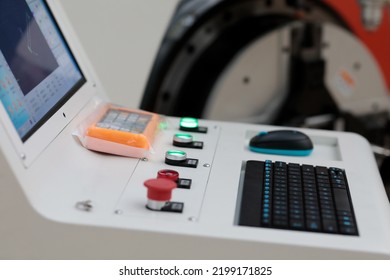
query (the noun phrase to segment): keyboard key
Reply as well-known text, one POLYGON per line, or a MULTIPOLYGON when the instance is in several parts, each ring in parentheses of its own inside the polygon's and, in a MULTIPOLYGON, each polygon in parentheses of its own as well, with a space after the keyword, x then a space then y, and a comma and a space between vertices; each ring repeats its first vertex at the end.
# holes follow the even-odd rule
POLYGON ((306 214, 306 219, 311 220, 319 220, 320 218, 320 217, 319 213, 315 213, 317 214, 306 214))
POLYGON ((335 205, 337 211, 351 211, 351 209, 350 205, 347 191, 343 189, 334 189, 333 191, 334 195, 335 205))
POLYGON ((321 222, 323 222, 323 228, 325 232, 333 233, 337 233, 338 231, 337 223, 336 220, 330 219, 325 219, 321 222))
POLYGON ((319 231, 321 230, 320 221, 318 220, 306 220, 307 229, 311 231, 319 231))
POLYGON ((301 230, 304 229, 304 221, 300 219, 294 219, 290 220, 290 227, 293 229, 301 230))
POLYGON ((293 220, 303 220, 304 216, 303 218, 303 213, 301 214, 291 214, 290 212, 289 218, 293 220))
POLYGON ((282 228, 286 228, 288 227, 288 223, 287 219, 280 220, 276 220, 276 219, 272 222, 273 226, 282 228))
POLYGON ((357 235, 357 231, 356 227, 341 226, 340 228, 340 232, 343 234, 353 235, 357 235))
POLYGON ((328 168, 324 166, 316 166, 315 169, 317 174, 328 174, 328 168))
POLYGON ((333 214, 334 215, 330 214, 322 214, 322 219, 327 220, 335 220, 336 222, 336 216, 333 214))
POLYGON ((314 173, 314 167, 311 165, 302 165, 301 168, 302 172, 305 172, 314 173))

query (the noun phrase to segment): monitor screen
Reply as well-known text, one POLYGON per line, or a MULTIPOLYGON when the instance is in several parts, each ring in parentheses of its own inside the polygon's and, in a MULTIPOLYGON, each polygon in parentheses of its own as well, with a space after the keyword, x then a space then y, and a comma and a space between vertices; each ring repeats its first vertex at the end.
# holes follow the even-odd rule
POLYGON ((46 3, 41 0, 0 0, 0 99, 23 143, 58 110, 86 81, 60 31, 46 3))

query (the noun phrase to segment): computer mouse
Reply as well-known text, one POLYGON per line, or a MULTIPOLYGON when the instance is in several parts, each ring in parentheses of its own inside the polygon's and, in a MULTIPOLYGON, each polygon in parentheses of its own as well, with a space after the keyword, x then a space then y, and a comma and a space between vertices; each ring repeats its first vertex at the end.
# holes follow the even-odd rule
POLYGON ((305 134, 301 132, 294 130, 275 130, 273 131, 265 132, 261 132, 257 135, 251 138, 249 145, 249 149, 254 152, 270 154, 284 155, 293 156, 306 156, 310 155, 313 149, 313 144, 310 138, 305 134))

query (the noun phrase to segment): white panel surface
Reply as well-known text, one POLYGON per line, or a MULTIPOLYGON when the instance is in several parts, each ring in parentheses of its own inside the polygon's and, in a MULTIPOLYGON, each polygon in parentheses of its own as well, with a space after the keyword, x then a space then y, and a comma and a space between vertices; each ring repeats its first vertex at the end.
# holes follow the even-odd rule
POLYGON ((141 100, 146 82, 161 41, 178 0, 117 0, 113 1, 105 0, 61 0, 71 22, 107 93, 114 102, 132 108, 137 108, 141 100))

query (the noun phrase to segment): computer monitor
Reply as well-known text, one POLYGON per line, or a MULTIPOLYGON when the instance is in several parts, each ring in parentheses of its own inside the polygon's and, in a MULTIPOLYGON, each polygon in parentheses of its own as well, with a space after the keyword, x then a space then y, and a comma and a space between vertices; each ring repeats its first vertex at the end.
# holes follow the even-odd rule
POLYGON ((21 139, 24 142, 48 119, 52 116, 54 112, 70 98, 86 81, 59 29, 52 17, 46 3, 40 0, 9 0, 0 2, 0 32, 1 36, 0 45, 0 99, 21 139))
POLYGON ((55 17, 51 11, 60 9, 59 4, 54 1, 32 0, 1 0, 0 5, 0 112, 0 119, 6 130, 6 135, 13 144, 13 148, 25 167, 30 165, 76 115, 91 97, 96 93, 94 80, 90 71, 81 68, 77 61, 83 60, 85 63, 85 57, 78 45, 73 34, 72 28, 66 24, 61 16, 55 17))

